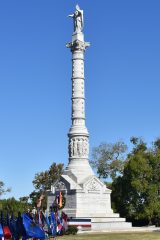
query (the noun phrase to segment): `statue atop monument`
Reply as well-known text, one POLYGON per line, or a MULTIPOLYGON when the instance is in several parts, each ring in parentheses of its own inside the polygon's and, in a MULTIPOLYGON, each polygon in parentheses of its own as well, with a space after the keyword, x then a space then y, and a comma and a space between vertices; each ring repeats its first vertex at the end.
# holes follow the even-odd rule
POLYGON ((76 5, 76 9, 74 13, 69 15, 69 17, 72 17, 73 19, 74 27, 74 31, 75 33, 79 33, 82 32, 84 24, 83 19, 83 10, 80 9, 79 5, 76 5))

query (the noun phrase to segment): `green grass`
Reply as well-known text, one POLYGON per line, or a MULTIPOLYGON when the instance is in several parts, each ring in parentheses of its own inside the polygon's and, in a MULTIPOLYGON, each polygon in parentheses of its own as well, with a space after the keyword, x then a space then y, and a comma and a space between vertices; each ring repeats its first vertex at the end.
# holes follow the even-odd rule
POLYGON ((111 233, 93 234, 85 234, 71 235, 67 236, 57 237, 56 240, 160 240, 160 232, 146 232, 142 233, 143 232, 139 233, 111 233))

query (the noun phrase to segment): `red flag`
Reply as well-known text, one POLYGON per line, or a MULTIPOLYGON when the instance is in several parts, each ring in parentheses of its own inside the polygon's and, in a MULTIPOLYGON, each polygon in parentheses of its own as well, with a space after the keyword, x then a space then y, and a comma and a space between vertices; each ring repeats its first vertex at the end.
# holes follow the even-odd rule
POLYGON ((6 239, 10 239, 11 238, 11 234, 10 230, 8 226, 4 226, 3 228, 4 238, 6 239))

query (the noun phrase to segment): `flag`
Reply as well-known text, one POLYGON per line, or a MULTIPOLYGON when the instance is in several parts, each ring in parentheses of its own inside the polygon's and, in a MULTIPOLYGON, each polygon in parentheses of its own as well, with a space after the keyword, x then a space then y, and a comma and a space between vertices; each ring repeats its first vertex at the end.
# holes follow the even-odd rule
POLYGON ((0 221, 3 228, 4 222, 4 218, 2 210, 0 216, 0 221))
POLYGON ((62 224, 65 231, 68 229, 68 217, 63 211, 61 217, 62 215, 62 224))
POLYGON ((10 239, 12 235, 11 234, 10 230, 8 226, 3 226, 3 231, 5 240, 6 239, 10 239))
POLYGON ((27 214, 23 214, 22 216, 23 220, 24 228, 25 226, 26 233, 28 237, 33 238, 45 239, 45 232, 31 219, 30 218, 27 214))
POLYGON ((14 217, 13 212, 12 215, 10 219, 9 226, 11 233, 13 238, 16 238, 17 237, 16 224, 16 219, 14 217))
POLYGON ((56 219, 57 223, 61 223, 61 220, 60 211, 57 211, 56 214, 56 219))
POLYGON ((50 227, 51 225, 51 231, 53 236, 56 236, 57 230, 57 223, 56 218, 54 212, 51 212, 50 223, 51 223, 50 227))
POLYGON ((6 222, 6 224, 9 228, 10 223, 10 219, 9 214, 7 211, 6 222))
POLYGON ((3 229, 1 223, 0 226, 0 237, 1 239, 4 235, 3 234, 3 229))
POLYGON ((10 239, 12 235, 9 227, 10 221, 8 211, 5 219, 4 217, 3 219, 3 214, 2 212, 2 216, 3 220, 2 221, 3 230, 4 238, 6 239, 10 239))
POLYGON ((57 211, 56 214, 57 228, 57 233, 60 234, 61 234, 62 228, 63 230, 62 217, 60 215, 60 211, 57 211))
POLYGON ((50 235, 52 234, 51 225, 50 219, 49 218, 47 210, 45 216, 45 221, 46 225, 44 226, 44 230, 50 235), (45 230, 45 229, 46 229, 47 230, 45 230))
POLYGON ((63 227, 61 223, 60 222, 57 226, 57 233, 61 234, 60 233, 63 227))
POLYGON ((48 226, 50 225, 49 219, 48 216, 48 212, 47 210, 45 216, 46 214, 45 219, 45 220, 48 226))
POLYGON ((16 222, 16 234, 18 238, 20 238, 26 236, 26 232, 23 224, 23 220, 20 212, 18 212, 18 216, 16 222))
POLYGON ((41 229, 43 229, 42 219, 41 212, 39 212, 38 215, 38 224, 41 229))

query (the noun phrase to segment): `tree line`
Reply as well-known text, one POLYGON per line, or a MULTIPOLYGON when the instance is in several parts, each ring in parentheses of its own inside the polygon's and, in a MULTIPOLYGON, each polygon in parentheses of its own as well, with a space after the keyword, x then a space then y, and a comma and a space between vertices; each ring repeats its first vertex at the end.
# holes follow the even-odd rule
POLYGON ((129 140, 132 144, 132 149, 129 151, 127 151, 127 145, 123 142, 119 142, 112 144, 101 144, 93 149, 91 164, 96 170, 99 177, 105 179, 110 179, 111 181, 105 183, 112 191, 111 197, 112 201, 112 207, 115 212, 119 212, 122 217, 126 217, 128 220, 133 222, 133 225, 141 225, 154 224, 158 226, 160 225, 160 139, 156 139, 151 146, 147 146, 147 144, 144 140, 140 138, 133 137, 129 140))
MULTIPOLYGON (((22 212, 26 212, 31 210, 35 207, 41 207, 42 210, 47 208, 47 196, 48 192, 51 188, 52 183, 56 181, 60 177, 62 173, 64 168, 64 164, 59 164, 53 163, 49 168, 48 170, 37 173, 36 173, 34 178, 32 182, 34 187, 34 191, 32 192, 27 196, 23 196, 18 199, 20 200, 16 200, 14 197, 6 199, 0 199, 0 211, 4 210, 2 211, 5 213, 12 213, 16 216, 20 210, 21 214, 22 212)), ((5 195, 5 193, 9 192, 12 190, 9 188, 5 188, 5 185, 3 181, 0 181, 0 198, 5 195)))
MULTIPOLYGON (((107 187, 112 190, 111 198, 112 202, 112 209, 116 212, 120 213, 121 217, 125 217, 135 225, 142 225, 153 224, 160 225, 160 138, 156 139, 150 146, 141 138, 132 137, 130 141, 132 145, 130 151, 127 146, 122 140, 115 143, 103 143, 98 146, 93 148, 90 163, 95 170, 97 176, 105 182, 107 187)), ((13 198, 9 199, 0 199, 0 210, 3 209, 15 212, 19 210, 24 211, 28 208, 32 208, 38 204, 40 198, 43 199, 41 207, 45 209, 47 202, 47 193, 50 189, 52 183, 58 179, 63 172, 64 168, 64 164, 59 164, 53 163, 48 170, 36 173, 33 181, 34 191, 29 194, 29 196, 24 196, 17 200, 13 198)), ((11 190, 4 187, 4 183, 0 180, 0 198, 6 192, 11 190)))

